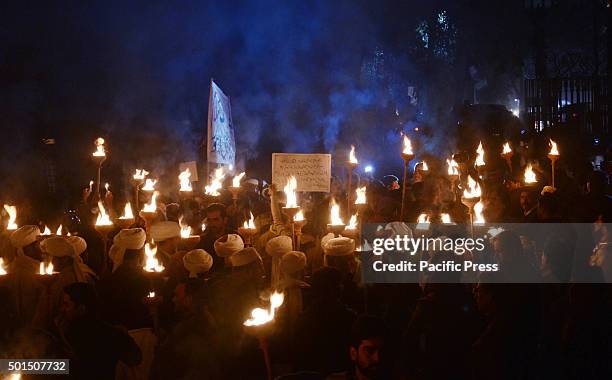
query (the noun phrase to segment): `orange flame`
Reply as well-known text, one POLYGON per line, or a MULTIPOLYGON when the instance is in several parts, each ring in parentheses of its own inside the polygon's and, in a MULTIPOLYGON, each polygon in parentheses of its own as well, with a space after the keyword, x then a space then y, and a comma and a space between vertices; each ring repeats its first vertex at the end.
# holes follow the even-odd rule
POLYGON ((112 221, 110 219, 109 215, 107 214, 102 202, 98 200, 98 205, 99 211, 95 225, 98 226, 108 226, 113 225, 112 221))
POLYGON ((256 227, 254 223, 254 217, 251 211, 250 215, 250 219, 248 221, 246 220, 244 221, 243 228, 248 229, 256 229, 256 227))
POLYGON ((134 172, 133 179, 136 180, 144 180, 145 178, 149 173, 149 172, 144 169, 135 169, 135 174, 134 172))
POLYGON ((42 275, 52 275, 54 272, 54 267, 52 263, 50 261, 46 266, 44 262, 41 262, 39 266, 39 274, 42 275))
POLYGON ((364 186, 356 189, 356 197, 355 204, 366 204, 366 186, 364 186))
POLYGON ((0 275, 6 275, 7 273, 4 263, 3 258, 0 257, 0 275))
POLYGON ((297 182, 296 177, 292 176, 288 178, 287 183, 284 188, 284 190, 286 197, 286 203, 285 207, 288 208, 293 208, 298 207, 296 194, 297 182))
POLYGON ((537 181, 536 175, 534 171, 533 170, 531 163, 530 163, 526 166, 524 174, 524 179, 525 183, 531 184, 532 183, 536 183, 537 181))
POLYGON ((458 176, 459 174, 458 167, 458 163, 451 157, 450 161, 449 159, 445 160, 447 161, 448 168, 447 172, 449 176, 458 176))
POLYGON ((243 172, 242 172, 238 175, 234 176, 234 177, 232 180, 232 187, 238 188, 239 186, 240 188, 240 183, 242 179, 245 175, 247 173, 243 172))
POLYGON ((482 142, 480 142, 476 152, 477 152, 477 156, 475 161, 475 165, 477 166, 481 166, 485 165, 484 154, 484 150, 482 144, 482 142))
POLYGON ((251 311, 251 318, 246 320, 243 324, 245 326, 257 326, 265 324, 270 322, 274 320, 276 310, 283 304, 284 300, 284 294, 275 291, 270 298, 270 306, 269 310, 264 309, 260 308, 256 308, 251 311))
POLYGON ((156 257, 157 248, 156 246, 152 247, 148 242, 145 246, 146 263, 143 269, 148 272, 157 272, 157 273, 161 272, 166 268, 160 264, 156 257))
POLYGON ((330 225, 345 225, 345 224, 340 216, 340 208, 338 204, 337 205, 334 199, 332 199, 331 204, 330 217, 331 221, 330 225))
POLYGON ((143 191, 153 191, 155 190, 155 186, 157 182, 157 179, 154 180, 147 178, 143 187, 142 188, 143 191))
POLYGON ((512 153, 512 150, 509 144, 509 142, 506 142, 505 144, 504 142, 502 154, 504 155, 512 153))
POLYGON ((356 230, 358 225, 357 214, 353 214, 355 215, 352 215, 349 221, 349 223, 346 227, 347 230, 356 230))
POLYGON ((205 194, 212 196, 218 196, 220 195, 219 191, 222 187, 222 182, 225 177, 225 174, 222 166, 216 169, 212 177, 209 185, 205 186, 205 194))
POLYGON ((56 231, 56 235, 61 236, 62 234, 62 229, 63 227, 60 223, 60 225, 56 231))
POLYGON ((180 173, 178 177, 180 182, 180 187, 179 191, 182 192, 191 192, 193 189, 190 181, 191 173, 188 167, 185 170, 180 173))
POLYGON ((104 139, 100 137, 95 140, 96 150, 93 154, 92 152, 92 156, 99 157, 104 157, 106 156, 105 149, 104 145, 105 141, 104 139))
POLYGON ((134 219, 133 211, 132 210, 131 203, 129 202, 127 202, 124 208, 124 214, 118 219, 134 219))
POLYGON ((557 156, 560 155, 560 154, 557 147, 557 143, 550 139, 550 142, 551 148, 548 154, 553 156, 557 156))
POLYGON ((466 188, 463 193, 463 197, 467 199, 476 198, 480 197, 481 195, 481 189, 477 181, 476 181, 470 176, 468 176, 468 184, 466 188))
POLYGON ((182 215, 179 219, 179 224, 181 228, 180 234, 181 236, 181 238, 189 238, 191 235, 191 228, 190 226, 186 224, 184 226, 183 221, 183 217, 182 215))
POLYGON ((294 221, 304 221, 305 219, 302 210, 299 210, 294 217, 294 221))
POLYGON ((147 212, 156 212, 157 208, 156 202, 156 198, 159 194, 159 192, 158 191, 154 191, 153 193, 149 204, 144 204, 143 209, 142 211, 147 212))
POLYGON ((50 235, 51 235, 51 232, 48 226, 45 226, 44 231, 41 235, 45 236, 50 235))
POLYGON ((485 224, 485 219, 483 214, 484 206, 483 202, 481 201, 480 201, 474 205, 474 224, 485 224))
POLYGON ((17 211, 16 206, 15 206, 4 204, 4 206, 3 206, 5 210, 9 216, 9 220, 6 229, 9 230, 15 230, 19 227, 16 223, 17 211))
POLYGON ((404 134, 403 141, 404 148, 402 152, 403 154, 412 155, 414 154, 412 148, 411 142, 409 138, 405 135, 404 134))
POLYGON ((442 213, 441 216, 441 220, 443 224, 452 224, 452 221, 450 215, 447 213, 442 213))
POLYGON ((349 162, 354 164, 358 164, 358 161, 355 155, 355 148, 352 144, 351 146, 351 149, 349 155, 349 162))

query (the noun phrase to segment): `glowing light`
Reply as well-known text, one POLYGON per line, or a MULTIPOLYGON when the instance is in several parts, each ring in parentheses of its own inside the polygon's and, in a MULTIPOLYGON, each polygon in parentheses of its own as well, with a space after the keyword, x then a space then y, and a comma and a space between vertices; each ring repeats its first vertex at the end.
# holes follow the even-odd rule
POLYGON ((183 218, 182 215, 179 219, 179 224, 181 228, 180 234, 181 238, 189 238, 191 235, 191 228, 189 225, 185 224, 183 224, 183 218))
POLYGON ((512 153, 512 150, 509 144, 509 142, 506 142, 505 144, 504 142, 502 154, 505 155, 512 153))
POLYGON ((145 178, 149 173, 149 172, 144 169, 135 169, 135 174, 134 172, 133 179, 136 180, 144 180, 145 178))
POLYGON ((371 165, 367 165, 366 167, 365 165, 364 172, 367 173, 372 173, 373 171, 373 166, 371 165))
POLYGON ((62 234, 62 227, 63 227, 60 223, 60 225, 56 231, 56 235, 61 236, 62 234))
POLYGON ((105 183, 105 188, 106 192, 107 192, 111 191, 109 189, 110 185, 109 183, 105 183))
POLYGON ((91 194, 93 187, 94 181, 92 180, 90 180, 89 185, 89 191, 91 194))
POLYGON ((357 221, 357 214, 353 214, 355 215, 352 215, 349 221, 349 223, 346 227, 347 230, 356 230, 358 222, 357 221))
POLYGON ((481 201, 480 201, 474 205, 474 224, 485 224, 485 219, 483 214, 484 206, 483 202, 481 201))
POLYGON ((160 264, 156 257, 157 248, 156 246, 152 247, 148 242, 145 246, 146 263, 143 269, 148 272, 157 272, 157 273, 161 272, 166 268, 160 264))
POLYGON ((421 167, 421 171, 427 171, 429 170, 426 162, 424 161, 420 164, 422 164, 421 167))
POLYGON ((102 202, 98 200, 98 205, 99 211, 95 225, 98 226, 108 226, 113 225, 112 221, 110 219, 109 215, 107 214, 102 202))
POLYGON ((150 298, 155 298, 156 294, 154 291, 151 291, 149 292, 147 297, 150 298))
POLYGON ((463 197, 467 199, 477 198, 481 196, 481 189, 477 181, 476 181, 470 176, 468 176, 468 184, 466 188, 463 193, 463 197))
POLYGON ((297 202, 296 192, 295 191, 297 187, 297 182, 296 177, 292 176, 288 178, 287 183, 284 188, 284 192, 286 196, 286 203, 285 207, 288 208, 293 208, 298 207, 297 202))
POLYGON ((51 231, 48 226, 45 226, 44 231, 41 235, 45 236, 50 235, 51 235, 51 231))
POLYGON ((442 213, 441 216, 441 220, 443 224, 452 224, 452 221, 450 215, 447 213, 442 213))
POLYGON ((219 190, 222 188, 222 182, 225 177, 225 173, 224 172, 223 167, 219 167, 214 171, 210 184, 205 186, 205 194, 212 196, 220 196, 219 190))
POLYGON ((531 163, 528 163, 525 169, 524 175, 524 179, 525 183, 530 184, 535 183, 537 182, 537 178, 535 173, 533 170, 531 163))
POLYGON ((182 192, 191 192, 193 189, 190 181, 191 173, 188 167, 184 171, 180 172, 179 176, 178 176, 180 184, 180 188, 179 191, 182 192))
POLYGON ((157 182, 157 179, 154 180, 147 178, 143 187, 142 188, 143 191, 155 191, 155 186, 157 182))
POLYGON ((411 142, 409 138, 405 135, 404 135, 403 139, 403 143, 404 147, 402 153, 406 155, 412 155, 414 154, 412 148, 411 142))
POLYGON ((548 155, 553 156, 559 156, 560 154, 557 147, 557 143, 550 139, 550 142, 551 148, 548 154, 548 155))
POLYGON ((105 141, 104 139, 100 137, 95 140, 96 150, 93 154, 92 152, 92 156, 99 157, 104 157, 106 156, 105 149, 104 145, 105 141))
POLYGON ((242 179, 245 175, 246 174, 245 172, 241 172, 240 174, 233 177, 232 182, 232 187, 236 187, 234 188, 240 187, 240 184, 242 179))
POLYGON ((9 216, 9 220, 6 229, 9 230, 16 230, 18 227, 17 223, 16 225, 17 211, 16 206, 15 206, 4 204, 4 206, 3 206, 5 210, 9 216))
POLYGON ((4 263, 3 258, 0 257, 0 275, 6 275, 7 273, 4 263))
POLYGON ((256 308, 251 311, 251 317, 244 322, 244 326, 257 326, 265 324, 270 322, 274 320, 276 310, 283 304, 284 300, 284 294, 275 291, 270 298, 270 306, 269 310, 264 309, 260 308, 256 308))
POLYGON ((358 161, 355 155, 355 147, 353 146, 351 146, 351 149, 349 155, 349 162, 353 164, 358 164, 358 161))
POLYGON ((477 156, 475 161, 475 165, 478 166, 483 166, 485 165, 484 154, 484 150, 482 144, 482 142, 480 142, 476 151, 477 152, 477 156))
POLYGON ((50 261, 46 266, 44 262, 41 262, 39 266, 39 274, 42 275, 52 275, 54 272, 54 268, 52 263, 50 261))
POLYGON ((134 219, 133 211, 132 210, 131 203, 129 202, 127 202, 124 208, 124 212, 122 216, 118 219, 134 219))
POLYGON ((363 186, 356 189, 356 197, 355 204, 366 204, 366 186, 363 186))
POLYGON ((151 198, 150 202, 148 204, 144 204, 143 209, 142 211, 147 212, 156 212, 157 209, 156 198, 159 194, 159 192, 158 191, 154 191, 151 198))
POLYGON ((248 229, 256 229, 256 227, 254 223, 254 217, 251 211, 250 215, 250 219, 244 221, 243 228, 248 229))
POLYGON ((304 221, 305 219, 302 210, 299 210, 294 217, 294 221, 298 222, 299 221, 304 221))
POLYGON ((459 174, 458 168, 458 164, 452 157, 449 161, 449 159, 446 160, 447 162, 448 167, 447 172, 449 176, 458 176, 459 174))
POLYGON ((340 206, 336 203, 334 199, 332 199, 331 204, 330 219, 331 217, 331 225, 345 225, 345 224, 340 216, 340 206))

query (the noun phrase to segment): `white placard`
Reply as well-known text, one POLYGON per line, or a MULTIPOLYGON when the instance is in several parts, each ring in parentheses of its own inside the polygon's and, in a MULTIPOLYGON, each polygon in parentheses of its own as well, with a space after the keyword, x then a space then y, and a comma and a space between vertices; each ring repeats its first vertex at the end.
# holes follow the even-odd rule
POLYGON ((272 181, 277 187, 280 192, 286 184, 289 177, 294 176, 297 181, 297 191, 310 192, 330 192, 331 166, 331 154, 308 154, 286 153, 272 153, 272 181))

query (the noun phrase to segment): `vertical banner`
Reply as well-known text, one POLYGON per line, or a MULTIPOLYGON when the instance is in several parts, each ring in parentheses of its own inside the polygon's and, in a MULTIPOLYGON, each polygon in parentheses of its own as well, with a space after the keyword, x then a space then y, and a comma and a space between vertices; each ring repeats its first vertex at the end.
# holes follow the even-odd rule
POLYGON ((235 147, 234 132, 231 115, 230 100, 216 84, 211 79, 208 113, 207 159, 208 163, 231 165, 235 165, 235 147))

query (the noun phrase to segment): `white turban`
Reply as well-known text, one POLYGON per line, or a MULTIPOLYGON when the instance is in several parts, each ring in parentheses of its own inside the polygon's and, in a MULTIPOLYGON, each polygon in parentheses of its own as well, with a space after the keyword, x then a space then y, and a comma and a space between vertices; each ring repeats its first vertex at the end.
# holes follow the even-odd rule
POLYGON ((321 240, 321 247, 324 247, 327 242, 335 236, 333 233, 327 233, 321 240))
POLYGON ((327 241, 323 247, 323 250, 326 255, 333 256, 346 256, 353 255, 355 248, 355 240, 345 237, 338 237, 336 238, 332 238, 327 241))
POLYGON ((117 269, 118 266, 122 264, 125 252, 128 249, 135 250, 140 249, 144 246, 146 239, 146 232, 141 228, 134 228, 130 229, 123 229, 114 236, 113 243, 109 251, 109 256, 113 263, 113 271, 117 269))
POLYGON ((205 273, 209 271, 213 264, 213 260, 212 256, 202 249, 195 249, 186 253, 183 257, 183 263, 185 267, 189 273, 189 277, 192 278, 197 277, 197 274, 201 273, 205 273))
POLYGON ((163 222, 158 222, 152 225, 150 232, 152 239, 156 242, 161 242, 175 237, 179 237, 181 229, 178 223, 171 221, 161 221, 163 222))
POLYGON ((407 238, 412 238, 413 236, 412 231, 405 223, 397 221, 393 222, 390 222, 384 227, 385 231, 391 231, 391 236, 403 236, 405 235, 409 237, 407 238))
POLYGON ((285 274, 291 274, 303 270, 306 266, 307 260, 306 256, 303 252, 297 251, 290 251, 284 255, 281 259, 280 268, 281 272, 285 274))
POLYGON ((244 249, 244 243, 242 239, 239 235, 235 234, 227 234, 229 235, 223 236, 215 241, 214 246, 215 252, 217 256, 222 257, 229 257, 238 252, 244 249))
POLYGON ((41 241, 40 246, 42 251, 50 256, 57 257, 75 257, 76 253, 73 247, 64 237, 58 236, 53 236, 41 241))
POLYGON ((24 225, 16 230, 11 234, 10 239, 11 243, 15 248, 20 249, 29 245, 35 242, 40 234, 40 230, 38 226, 32 225, 24 225))
POLYGON ((261 258, 255 248, 251 247, 247 247, 234 254, 230 256, 230 260, 233 267, 239 267, 247 265, 252 263, 256 261, 261 261, 261 258))
POLYGON ((66 240, 73 246, 76 255, 80 255, 87 249, 87 245, 86 241, 82 238, 78 236, 68 236, 70 237, 66 237, 66 240))
POLYGON ((265 249, 268 254, 274 258, 277 257, 282 257, 286 253, 292 251, 292 240, 290 236, 280 235, 269 240, 266 245, 265 249))

